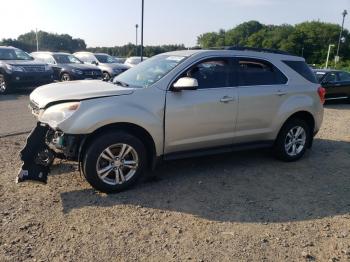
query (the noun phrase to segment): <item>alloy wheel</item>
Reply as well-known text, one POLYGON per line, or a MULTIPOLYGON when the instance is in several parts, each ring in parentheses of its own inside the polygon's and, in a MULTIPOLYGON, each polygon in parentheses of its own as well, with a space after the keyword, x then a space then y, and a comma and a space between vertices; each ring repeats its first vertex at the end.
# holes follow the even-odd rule
POLYGON ((132 146, 125 144, 116 144, 110 146, 103 151, 98 158, 96 165, 96 171, 99 178, 105 183, 111 185, 120 185, 130 180, 135 174, 138 168, 139 163, 139 159, 138 155, 136 151, 132 146))
POLYGON ((5 80, 3 77, 0 77, 0 93, 5 93, 7 88, 5 80))
POLYGON ((291 128, 289 132, 287 134, 285 141, 285 147, 286 153, 290 156, 295 156, 301 153, 306 145, 306 132, 304 128, 300 126, 296 126, 292 128, 291 128))

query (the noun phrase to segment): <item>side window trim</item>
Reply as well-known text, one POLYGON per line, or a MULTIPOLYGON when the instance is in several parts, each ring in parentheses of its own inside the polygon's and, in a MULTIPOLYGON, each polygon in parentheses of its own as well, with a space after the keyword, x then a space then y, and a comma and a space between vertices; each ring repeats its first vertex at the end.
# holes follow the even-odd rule
POLYGON ((264 86, 288 86, 290 81, 288 76, 285 74, 283 70, 282 70, 276 65, 270 61, 264 58, 251 56, 236 56, 234 57, 235 61, 235 69, 237 82, 237 86, 241 87, 245 87, 264 86), (240 85, 239 66, 239 60, 241 59, 246 59, 259 60, 266 63, 270 64, 280 72, 286 79, 287 80, 286 83, 282 84, 256 85, 240 85))
POLYGON ((205 90, 223 88, 234 88, 238 86, 237 76, 235 62, 235 57, 231 55, 229 56, 209 56, 200 58, 189 65, 187 66, 182 70, 174 77, 172 79, 169 83, 167 90, 169 91, 173 85, 180 77, 182 75, 191 68, 196 65, 212 59, 225 59, 229 60, 229 67, 231 68, 232 72, 229 77, 232 84, 232 86, 226 87, 205 88, 195 90, 198 91, 205 90))

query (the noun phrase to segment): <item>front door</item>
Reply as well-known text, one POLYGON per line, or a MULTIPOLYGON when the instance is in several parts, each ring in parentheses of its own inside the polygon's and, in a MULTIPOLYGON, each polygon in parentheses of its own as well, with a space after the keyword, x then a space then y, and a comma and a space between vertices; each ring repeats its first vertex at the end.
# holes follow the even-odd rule
POLYGON ((177 78, 188 76, 197 79, 199 85, 197 90, 185 90, 178 92, 168 91, 166 99, 165 126, 165 154, 190 150, 223 146, 232 144, 234 135, 235 122, 237 115, 237 107, 238 103, 237 90, 235 86, 234 75, 232 72, 232 60, 229 58, 214 58, 204 60, 187 70, 177 78))

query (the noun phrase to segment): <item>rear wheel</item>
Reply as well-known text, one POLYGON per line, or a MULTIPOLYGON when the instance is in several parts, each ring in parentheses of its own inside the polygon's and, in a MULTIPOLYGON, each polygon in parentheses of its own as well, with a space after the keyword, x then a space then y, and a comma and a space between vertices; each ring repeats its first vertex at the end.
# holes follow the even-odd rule
POLYGON ((3 95, 9 93, 9 87, 7 82, 4 76, 5 75, 0 74, 0 95, 3 95))
POLYGON ((104 81, 109 81, 111 78, 110 74, 107 72, 103 72, 103 73, 102 77, 104 81))
POLYGON ((91 186, 100 191, 107 193, 113 193, 122 191, 127 189, 134 185, 142 174, 146 165, 146 149, 142 142, 137 138, 129 134, 122 132, 108 132, 98 137, 91 143, 86 152, 83 163, 84 174, 91 186))
POLYGON ((298 119, 291 119, 283 126, 275 142, 274 151, 276 157, 284 161, 290 162, 295 161, 301 158, 304 154, 310 142, 311 138, 311 131, 309 126, 304 120, 298 119))
POLYGON ((61 76, 60 80, 63 82, 66 81, 70 81, 71 79, 70 75, 67 73, 63 73, 61 76))

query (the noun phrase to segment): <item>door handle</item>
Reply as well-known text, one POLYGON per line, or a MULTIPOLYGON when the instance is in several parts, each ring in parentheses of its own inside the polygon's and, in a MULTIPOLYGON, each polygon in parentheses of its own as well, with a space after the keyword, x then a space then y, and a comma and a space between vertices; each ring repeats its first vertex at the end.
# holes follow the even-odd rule
POLYGON ((227 103, 231 101, 234 101, 234 98, 229 96, 225 96, 221 98, 220 101, 220 102, 225 103, 227 103))
POLYGON ((283 96, 287 94, 288 93, 282 90, 278 90, 276 94, 276 95, 281 96, 283 96))

